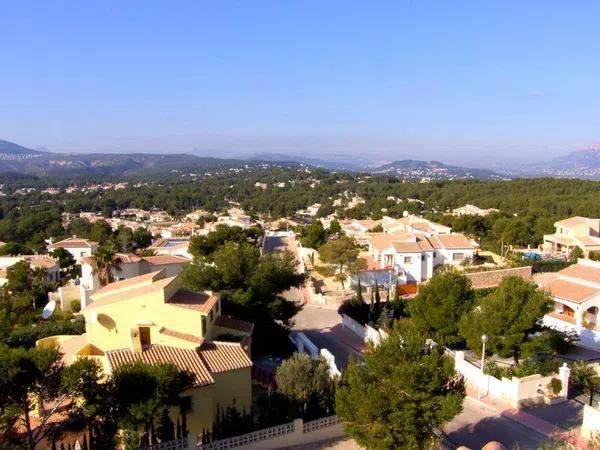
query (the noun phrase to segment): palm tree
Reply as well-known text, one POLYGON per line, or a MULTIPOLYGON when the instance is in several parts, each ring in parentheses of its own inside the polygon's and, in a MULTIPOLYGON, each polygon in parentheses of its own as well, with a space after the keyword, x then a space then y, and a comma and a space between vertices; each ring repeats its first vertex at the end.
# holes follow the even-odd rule
POLYGON ((588 366, 585 361, 576 361, 571 368, 571 376, 574 382, 589 392, 589 405, 592 406, 594 389, 600 386, 600 377, 592 367, 588 366))
POLYGON ((95 266, 93 273, 98 276, 99 284, 103 287, 113 282, 114 281, 113 270, 120 270, 119 258, 117 257, 112 245, 101 245, 96 251, 93 257, 94 258, 95 266))

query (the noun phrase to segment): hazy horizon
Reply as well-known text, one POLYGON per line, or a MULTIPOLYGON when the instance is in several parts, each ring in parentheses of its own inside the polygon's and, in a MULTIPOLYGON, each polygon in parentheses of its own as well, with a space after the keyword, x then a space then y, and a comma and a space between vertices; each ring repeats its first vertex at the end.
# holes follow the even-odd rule
POLYGON ((388 161, 409 158, 479 166, 496 162, 537 161, 589 147, 600 141, 598 119, 600 60, 594 57, 600 51, 600 32, 595 23, 600 11, 598 2, 504 2, 493 5, 472 1, 433 4, 406 2, 283 2, 153 3, 134 1, 124 3, 7 1, 0 3, 0 45, 4 70, 0 71, 0 138, 32 148, 43 147, 56 152, 181 152, 220 157, 245 157, 261 153, 281 153, 327 159, 344 154, 353 159, 388 161))

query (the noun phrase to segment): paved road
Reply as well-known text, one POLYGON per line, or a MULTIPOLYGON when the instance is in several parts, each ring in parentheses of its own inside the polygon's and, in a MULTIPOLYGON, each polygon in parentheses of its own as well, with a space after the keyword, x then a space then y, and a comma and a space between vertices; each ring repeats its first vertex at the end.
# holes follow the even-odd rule
POLYGON ((517 448, 521 450, 530 449, 536 449, 548 438, 512 420, 502 416, 490 408, 482 405, 478 402, 466 397, 463 407, 463 412, 456 417, 445 429, 449 441, 458 446, 463 445, 473 449, 481 449, 487 442, 497 441, 503 444, 508 449, 517 448))
POLYGON ((341 321, 341 317, 335 309, 306 304, 303 308, 294 318, 295 323, 293 329, 295 331, 302 331, 319 349, 324 348, 328 349, 336 358, 336 364, 339 369, 345 368, 350 354, 354 355, 355 359, 361 357, 360 349, 365 346, 360 339, 348 331, 342 329, 341 321))

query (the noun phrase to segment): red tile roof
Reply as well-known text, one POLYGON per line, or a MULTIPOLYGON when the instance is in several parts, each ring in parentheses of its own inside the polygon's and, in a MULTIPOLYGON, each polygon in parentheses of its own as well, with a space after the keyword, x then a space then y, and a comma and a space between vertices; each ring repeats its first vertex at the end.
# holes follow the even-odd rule
POLYGON ((88 248, 97 247, 99 243, 86 239, 78 238, 74 236, 51 244, 47 247, 50 249, 59 248, 59 247, 64 248, 88 248))
POLYGON ((159 331, 159 333, 168 336, 173 337, 193 343, 200 344, 204 341, 202 337, 180 332, 163 327, 159 331))
POLYGON ((205 293, 197 292, 182 288, 181 287, 166 303, 176 306, 206 313, 210 312, 210 311, 218 300, 218 298, 214 295, 209 295, 205 293))
POLYGON ((218 373, 250 367, 252 366, 252 362, 239 343, 225 342, 213 342, 205 341, 200 347, 199 353, 209 370, 213 373, 218 373))
POLYGON ((551 295, 558 298, 576 303, 582 303, 586 300, 596 295, 600 294, 600 289, 576 283, 561 279, 554 280, 541 288, 551 295))
POLYGON ((140 361, 148 364, 171 363, 181 370, 185 370, 193 374, 195 385, 199 386, 203 386, 215 383, 211 375, 207 366, 196 349, 185 349, 174 347, 154 344, 154 345, 145 346, 141 352, 134 352, 129 349, 122 349, 105 352, 110 365, 113 370, 124 364, 137 362, 140 361))
POLYGON ((559 274, 561 276, 566 276, 579 279, 584 280, 589 282, 600 283, 600 268, 588 266, 583 264, 574 264, 560 271, 559 274))
POLYGON ((245 321, 228 316, 221 315, 214 320, 214 325, 224 328, 235 330, 249 334, 253 333, 254 324, 250 322, 245 321))
POLYGON ((159 265, 180 264, 191 262, 186 258, 178 256, 162 255, 154 256, 145 257, 141 258, 148 263, 152 265, 159 265))
POLYGON ((532 266, 527 266, 525 267, 521 267, 486 271, 467 273, 465 275, 471 282, 473 288, 478 289, 497 287, 506 277, 515 276, 520 277, 527 281, 531 281, 532 277, 532 266))

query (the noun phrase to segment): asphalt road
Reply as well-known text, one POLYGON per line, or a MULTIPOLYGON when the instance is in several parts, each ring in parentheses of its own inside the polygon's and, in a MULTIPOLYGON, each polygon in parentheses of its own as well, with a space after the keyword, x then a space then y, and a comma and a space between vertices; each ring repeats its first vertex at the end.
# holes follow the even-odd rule
POLYGON ((480 449, 487 443, 491 441, 497 441, 503 444, 507 449, 518 448, 522 450, 539 448, 541 443, 547 441, 546 437, 512 420, 502 416, 490 408, 482 405, 478 402, 466 397, 463 406, 463 412, 444 428, 449 441, 458 446, 463 445, 472 449, 480 449))
POLYGON ((338 368, 342 369, 346 367, 349 355, 352 354, 355 359, 362 357, 361 352, 356 350, 363 345, 358 337, 354 336, 351 332, 342 329, 341 318, 336 309, 305 304, 303 308, 294 318, 293 331, 302 331, 319 349, 324 348, 328 349, 335 357, 338 368))

